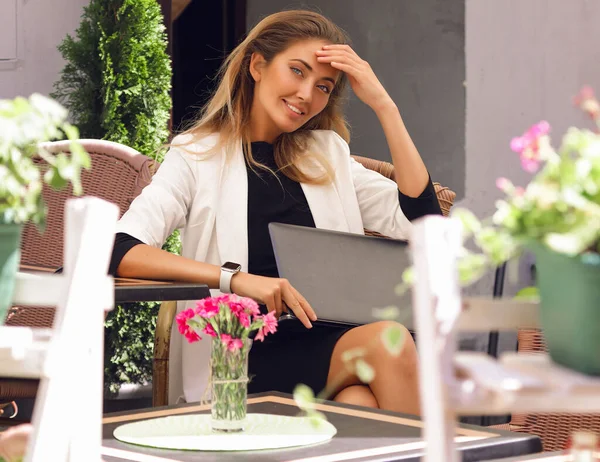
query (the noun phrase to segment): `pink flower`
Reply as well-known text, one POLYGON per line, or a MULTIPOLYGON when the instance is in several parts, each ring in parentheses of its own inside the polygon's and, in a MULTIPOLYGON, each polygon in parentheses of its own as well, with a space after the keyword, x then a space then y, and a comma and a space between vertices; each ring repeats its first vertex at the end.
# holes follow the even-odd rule
POLYGON ((184 334, 189 343, 193 343, 198 341, 202 339, 201 338, 193 329, 190 329, 184 334))
POLYGON ((227 334, 221 334, 221 340, 222 344, 226 346, 228 350, 233 352, 238 350, 242 348, 243 347, 243 343, 241 339, 237 338, 232 338, 231 335, 227 334))
POLYGON ((246 328, 250 327, 251 323, 251 319, 250 316, 257 316, 260 312, 258 305, 255 301, 249 298, 244 297, 240 297, 236 295, 232 295, 229 300, 229 306, 231 311, 239 320, 242 325, 246 328))
POLYGON ((527 171, 531 173, 535 172, 539 167, 540 161, 539 142, 541 137, 545 136, 549 133, 550 129, 548 122, 542 121, 533 126, 520 137, 513 138, 510 145, 512 150, 520 155, 522 167, 527 171))
POLYGON ((516 187, 514 192, 516 196, 520 197, 525 195, 525 190, 524 188, 519 186, 520 187, 516 187))
POLYGON ((228 350, 233 352, 238 350, 242 348, 243 347, 243 343, 241 339, 237 338, 235 338, 231 340, 231 341, 228 345, 228 350))
POLYGON ((242 301, 242 297, 240 297, 236 295, 232 295, 228 301, 228 305, 232 313, 238 317, 240 313, 244 312, 244 307, 242 301))
POLYGON ((207 319, 213 317, 219 313, 219 303, 218 299, 214 298, 206 298, 197 302, 195 313, 201 317, 207 319))
POLYGON ((217 304, 221 303, 227 305, 230 303, 230 299, 235 295, 226 294, 222 294, 217 297, 212 298, 214 299, 217 304))
POLYGON ((260 310, 257 302, 250 298, 246 297, 242 299, 242 303, 247 313, 256 316, 260 315, 260 310))
POLYGON ((257 333, 255 336, 255 340, 264 341, 264 337, 269 334, 275 333, 277 330, 277 320, 273 311, 272 311, 260 318, 263 320, 263 327, 259 328, 257 333))
POLYGON ((596 119, 600 118, 600 104, 597 99, 592 88, 588 86, 584 86, 580 91, 578 95, 574 99, 574 103, 587 113, 592 119, 596 119))
POLYGON ((193 318, 195 315, 194 310, 190 308, 190 309, 185 310, 176 315, 176 321, 178 325, 178 329, 181 334, 183 334, 190 328, 187 324, 187 320, 193 318))
POLYGON ((254 340, 259 341, 264 341, 265 334, 264 333, 262 327, 260 330, 259 328, 254 338, 254 340))
POLYGON ((222 343, 227 346, 231 341, 232 338, 231 335, 227 334, 221 334, 221 336, 220 338, 222 343))
POLYGON ((178 325, 178 329, 181 334, 185 336, 189 343, 192 343, 201 340, 201 337, 188 325, 187 321, 195 316, 194 310, 190 308, 179 313, 176 317, 176 321, 178 325))
POLYGON ((501 177, 496 179, 496 184, 497 188, 504 192, 506 192, 508 189, 512 187, 512 183, 507 178, 501 177))
POLYGON ((584 100, 593 99, 595 98, 595 93, 593 89, 593 88, 588 85, 586 85, 581 88, 577 96, 576 94, 575 100, 575 104, 578 104, 584 100))
POLYGON ((203 333, 215 338, 217 337, 217 332, 216 332, 211 324, 207 324, 203 330, 203 333))
POLYGON ((265 334, 270 333, 274 333, 277 331, 277 327, 278 323, 274 312, 272 311, 267 314, 267 315, 263 316, 263 320, 264 324, 263 329, 265 334))
POLYGON ((249 328, 251 324, 250 317, 246 312, 241 312, 238 314, 238 318, 239 320, 241 325, 246 328, 249 328))

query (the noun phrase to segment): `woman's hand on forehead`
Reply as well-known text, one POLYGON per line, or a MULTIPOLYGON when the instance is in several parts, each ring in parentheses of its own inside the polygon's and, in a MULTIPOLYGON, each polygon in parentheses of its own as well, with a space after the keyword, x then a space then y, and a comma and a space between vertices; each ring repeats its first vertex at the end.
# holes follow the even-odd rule
POLYGON ((348 45, 339 44, 335 45, 325 45, 320 49, 316 51, 317 59, 319 63, 328 63, 334 68, 344 72, 348 75, 349 81, 352 88, 357 97, 375 111, 389 104, 394 104, 391 98, 375 74, 368 62, 360 58, 354 50, 348 45))

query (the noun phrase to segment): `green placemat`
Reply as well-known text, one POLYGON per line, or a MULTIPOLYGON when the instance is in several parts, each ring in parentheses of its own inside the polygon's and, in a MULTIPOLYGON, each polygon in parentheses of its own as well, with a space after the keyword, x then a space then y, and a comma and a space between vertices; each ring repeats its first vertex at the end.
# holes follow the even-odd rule
POLYGON ((323 420, 318 426, 314 426, 308 418, 284 416, 268 414, 248 414, 245 431, 237 433, 213 433, 210 426, 211 414, 190 414, 145 420, 116 427, 113 434, 117 440, 128 443, 156 448, 204 451, 239 451, 277 449, 310 445, 329 441, 337 432, 336 428, 329 422, 323 420))

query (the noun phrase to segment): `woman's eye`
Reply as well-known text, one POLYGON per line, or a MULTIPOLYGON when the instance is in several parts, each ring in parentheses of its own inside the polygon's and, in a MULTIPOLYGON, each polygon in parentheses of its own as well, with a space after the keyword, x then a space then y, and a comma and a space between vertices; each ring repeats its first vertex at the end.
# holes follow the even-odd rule
POLYGON ((296 74, 301 76, 302 75, 303 75, 301 70, 299 68, 293 67, 290 69, 296 74))
POLYGON ((318 88, 320 88, 324 93, 328 94, 332 91, 327 86, 323 85, 319 85, 318 88))

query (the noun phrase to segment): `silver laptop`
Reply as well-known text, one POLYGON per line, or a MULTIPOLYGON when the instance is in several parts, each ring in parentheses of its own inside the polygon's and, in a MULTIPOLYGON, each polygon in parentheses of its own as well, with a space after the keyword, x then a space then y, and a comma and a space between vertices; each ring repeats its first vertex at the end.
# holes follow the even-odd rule
POLYGON ((374 308, 397 306, 401 313, 399 321, 409 329, 413 329, 411 301, 411 292, 407 291, 402 297, 396 295, 395 287, 402 281, 402 273, 410 264, 408 245, 403 241, 276 223, 270 223, 269 228, 280 277, 286 278, 310 303, 320 320, 345 324, 363 324, 379 320, 374 314, 374 308))

